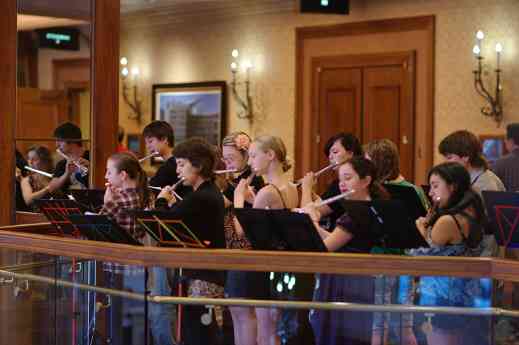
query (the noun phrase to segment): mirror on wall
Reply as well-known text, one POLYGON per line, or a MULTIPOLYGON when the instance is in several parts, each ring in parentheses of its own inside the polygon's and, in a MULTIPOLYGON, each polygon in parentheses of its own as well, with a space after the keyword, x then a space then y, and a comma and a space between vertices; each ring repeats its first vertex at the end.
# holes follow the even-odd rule
POLYGON ((91 94, 92 0, 17 0, 17 106, 15 144, 17 155, 17 174, 16 203, 17 211, 36 211, 34 200, 51 195, 66 194, 66 190, 86 188, 90 187, 89 156, 91 144, 91 94), (62 139, 56 141, 56 135, 62 139), (65 157, 71 162, 67 164, 65 157))

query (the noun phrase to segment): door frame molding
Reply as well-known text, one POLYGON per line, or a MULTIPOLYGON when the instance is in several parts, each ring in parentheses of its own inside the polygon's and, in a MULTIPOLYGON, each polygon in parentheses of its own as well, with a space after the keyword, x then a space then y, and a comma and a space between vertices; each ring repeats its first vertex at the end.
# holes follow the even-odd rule
POLYGON ((435 15, 414 17, 378 20, 321 26, 305 27, 296 28, 295 81, 295 154, 295 168, 294 173, 296 177, 304 174, 302 161, 311 153, 296 148, 304 148, 303 142, 308 139, 303 132, 303 123, 311 120, 307 115, 303 114, 304 102, 303 98, 304 50, 305 40, 311 39, 361 35, 392 32, 425 31, 427 35, 430 55, 427 60, 426 73, 427 93, 425 119, 425 127, 429 129, 426 134, 423 158, 427 166, 432 166, 434 149, 434 102, 435 46, 435 15))

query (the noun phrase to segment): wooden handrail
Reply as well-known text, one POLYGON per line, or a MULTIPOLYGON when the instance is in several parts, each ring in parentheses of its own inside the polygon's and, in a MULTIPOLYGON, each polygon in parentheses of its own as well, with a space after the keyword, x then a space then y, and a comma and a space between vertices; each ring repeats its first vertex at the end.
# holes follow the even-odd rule
POLYGON ((27 233, 8 231, 0 230, 0 247, 5 248, 64 256, 145 266, 179 267, 201 269, 227 270, 232 269, 236 270, 321 273, 373 275, 381 274, 394 275, 478 277, 486 277, 511 281, 519 281, 519 261, 492 258, 438 257, 415 257, 384 255, 290 252, 271 251, 211 250, 131 246, 27 233))

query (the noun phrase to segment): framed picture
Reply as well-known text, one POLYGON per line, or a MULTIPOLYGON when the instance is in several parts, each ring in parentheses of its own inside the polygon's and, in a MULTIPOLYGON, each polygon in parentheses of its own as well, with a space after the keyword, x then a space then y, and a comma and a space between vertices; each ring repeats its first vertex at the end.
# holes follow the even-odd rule
POLYGON ((141 157, 145 154, 144 141, 141 135, 142 134, 127 134, 127 149, 137 155, 137 157, 141 157))
POLYGON ((491 164, 504 155, 508 153, 506 146, 504 141, 505 139, 504 135, 480 135, 480 139, 482 147, 483 154, 489 164, 491 164))
POLYGON ((224 132, 227 108, 226 81, 213 81, 211 82, 183 83, 184 84, 155 84, 152 88, 152 94, 153 120, 162 120, 171 124, 174 130, 175 136, 175 142, 179 143, 191 137, 202 137, 212 144, 217 146, 221 142, 224 132))

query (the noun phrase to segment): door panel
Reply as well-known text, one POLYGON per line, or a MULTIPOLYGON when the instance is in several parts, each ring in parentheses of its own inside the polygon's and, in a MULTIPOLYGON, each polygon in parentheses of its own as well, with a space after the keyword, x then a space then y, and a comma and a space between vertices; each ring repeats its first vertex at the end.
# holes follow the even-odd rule
MULTIPOLYGON (((18 88, 17 103, 16 138, 52 138, 54 130, 58 125, 68 120, 67 109, 67 99, 64 91, 54 91, 42 90, 31 88, 18 88)), ((25 153, 29 146, 34 144, 29 142, 19 141, 16 146, 21 152, 25 153)))
MULTIPOLYGON (((317 164, 314 168, 314 172, 329 164, 328 158, 324 152, 324 148, 328 139, 339 132, 349 132, 359 136, 361 132, 360 112, 361 108, 362 92, 362 73, 360 68, 335 68, 327 69, 321 68, 319 75, 319 83, 318 88, 319 100, 317 134, 319 138, 317 148, 316 158, 317 164)), ((333 172, 319 178, 318 190, 321 194, 330 182, 336 177, 333 172)))
POLYGON ((410 84, 412 80, 407 79, 407 64, 392 66, 366 67, 363 71, 364 81, 363 85, 364 93, 363 105, 364 111, 364 121, 363 142, 368 142, 372 140, 386 138, 391 140, 399 147, 400 159, 400 167, 402 175, 412 181, 414 176, 413 161, 413 143, 412 98, 410 84))

